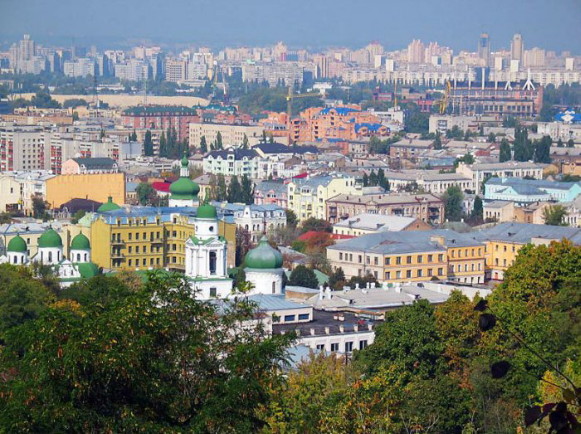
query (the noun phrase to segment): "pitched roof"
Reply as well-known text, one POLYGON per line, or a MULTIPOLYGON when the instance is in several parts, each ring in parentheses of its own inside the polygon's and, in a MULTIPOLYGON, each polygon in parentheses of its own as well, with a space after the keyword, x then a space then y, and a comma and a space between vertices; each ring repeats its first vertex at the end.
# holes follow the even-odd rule
POLYGON ((553 240, 569 239, 576 244, 581 244, 581 229, 569 227, 510 222, 500 224, 491 228, 485 229, 471 234, 475 240, 484 241, 496 241, 520 244, 529 244, 533 238, 539 238, 553 240))
POLYGON ((102 169, 104 168, 109 169, 113 168, 116 163, 113 159, 104 157, 106 158, 72 158, 77 164, 85 166, 88 169, 102 169))

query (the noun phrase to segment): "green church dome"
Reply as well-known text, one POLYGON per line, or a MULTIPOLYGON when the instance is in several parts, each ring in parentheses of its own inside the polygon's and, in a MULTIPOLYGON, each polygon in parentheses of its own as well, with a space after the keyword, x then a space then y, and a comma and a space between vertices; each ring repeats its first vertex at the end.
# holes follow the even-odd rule
POLYGON ((15 252, 26 253, 27 251, 27 246, 25 240, 19 235, 14 236, 9 242, 7 246, 7 251, 10 252, 15 252))
POLYGON ((41 235, 38 240, 38 248, 59 248, 63 246, 61 237, 54 229, 50 228, 41 235))
POLYGON ((109 196, 107 202, 102 204, 98 209, 97 211, 100 212, 104 212, 113 211, 121 208, 120 207, 120 206, 114 203, 111 196, 109 196))
POLYGON ((78 233, 73 239, 71 243, 70 249, 73 250, 90 250, 90 244, 89 239, 82 233, 78 233))
POLYGON ((82 263, 77 265, 78 269, 80 273, 83 278, 90 278, 95 276, 99 274, 99 269, 97 265, 91 262, 87 263, 82 263))
POLYGON ((203 204, 197 208, 197 218, 212 219, 216 219, 217 217, 217 212, 216 207, 209 204, 203 204))
POLYGON ((266 237, 263 236, 258 246, 247 253, 245 259, 245 267, 253 269, 274 269, 281 268, 283 263, 283 258, 281 253, 277 250, 270 246, 266 237))
POLYGON ((199 185, 190 179, 186 177, 181 177, 170 185, 171 198, 181 200, 188 200, 195 199, 199 193, 200 189, 199 185))

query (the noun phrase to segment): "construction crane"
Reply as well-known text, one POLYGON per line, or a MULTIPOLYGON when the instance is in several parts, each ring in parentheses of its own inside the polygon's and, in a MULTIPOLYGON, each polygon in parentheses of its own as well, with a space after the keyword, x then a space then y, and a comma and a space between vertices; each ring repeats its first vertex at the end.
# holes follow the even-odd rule
POLYGON ((441 114, 445 114, 447 110, 448 106, 450 93, 451 89, 451 85, 450 80, 447 80, 445 85, 444 94, 442 98, 439 102, 439 113, 441 114))
POLYGON ((294 99, 297 98, 313 97, 314 96, 320 97, 322 95, 318 92, 315 92, 298 94, 294 94, 293 86, 288 86, 288 93, 286 97, 287 105, 287 129, 289 133, 289 140, 290 142, 291 128, 292 104, 294 99))

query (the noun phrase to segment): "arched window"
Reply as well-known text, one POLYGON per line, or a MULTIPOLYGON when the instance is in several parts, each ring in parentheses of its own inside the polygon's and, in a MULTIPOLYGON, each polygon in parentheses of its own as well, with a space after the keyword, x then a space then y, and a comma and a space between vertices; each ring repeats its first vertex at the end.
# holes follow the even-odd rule
POLYGON ((77 253, 77 262, 80 262, 81 261, 81 257, 80 253, 77 253))
POLYGON ((88 255, 86 252, 84 255, 85 262, 89 261, 88 260, 88 255))
POLYGON ((276 283, 274 280, 272 283, 272 294, 275 294, 276 287, 276 283))
POLYGON ((49 251, 48 254, 48 262, 52 262, 52 252, 49 251))

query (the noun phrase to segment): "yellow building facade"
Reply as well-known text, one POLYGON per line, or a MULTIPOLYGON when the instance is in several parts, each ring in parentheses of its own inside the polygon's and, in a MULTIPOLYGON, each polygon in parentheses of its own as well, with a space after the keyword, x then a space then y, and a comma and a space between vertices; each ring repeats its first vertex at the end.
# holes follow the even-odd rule
POLYGON ((435 231, 387 232, 368 235, 342 242, 327 248, 327 258, 332 268, 342 268, 347 279, 357 276, 373 275, 379 282, 395 283, 402 282, 417 282, 433 280, 450 280, 463 283, 473 284, 484 283, 485 271, 485 251, 484 244, 465 235, 446 230, 435 231))
POLYGON ((109 196, 111 196, 114 202, 120 204, 125 203, 126 187, 124 173, 104 173, 102 174, 88 174, 60 175, 46 181, 46 200, 52 209, 60 208, 63 204, 75 198, 88 199, 103 203, 107 202, 109 196))
MULTIPOLYGON (((158 268, 166 268, 176 271, 185 271, 185 244, 188 238, 195 235, 195 224, 191 221, 191 216, 177 214, 157 214, 153 208, 150 215, 138 215, 132 216, 130 212, 122 215, 98 215, 91 225, 92 259, 99 267, 115 270, 128 270, 158 268)), ((219 235, 225 238, 228 243, 228 255, 227 260, 228 266, 234 267, 235 257, 235 224, 218 220, 218 227, 219 235)))

